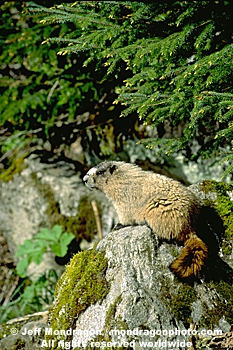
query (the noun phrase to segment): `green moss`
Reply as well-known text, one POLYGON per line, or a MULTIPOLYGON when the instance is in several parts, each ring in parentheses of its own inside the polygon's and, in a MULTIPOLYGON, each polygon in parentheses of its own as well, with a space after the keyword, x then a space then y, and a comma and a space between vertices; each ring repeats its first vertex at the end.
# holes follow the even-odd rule
POLYGON ((7 182, 13 179, 14 175, 21 172, 26 166, 25 161, 24 163, 25 157, 28 155, 24 154, 19 157, 15 158, 15 159, 9 167, 10 168, 8 168, 0 173, 0 180, 7 182))
POLYGON ((17 328, 15 329, 19 330, 25 325, 29 322, 40 321, 43 317, 37 314, 32 314, 28 316, 30 317, 21 318, 17 319, 13 324, 11 319, 10 321, 9 321, 0 325, 0 340, 12 334, 11 332, 12 328, 17 328))
POLYGON ((114 303, 111 304, 107 312, 106 317, 106 328, 107 326, 110 331, 112 324, 113 321, 115 316, 116 310, 117 305, 120 303, 121 299, 121 295, 120 295, 115 299, 114 303))
POLYGON ((187 284, 183 284, 179 283, 174 291, 171 291, 171 287, 169 287, 169 283, 165 283, 163 280, 163 284, 161 290, 161 298, 164 303, 171 311, 174 316, 174 318, 183 322, 185 327, 188 327, 192 321, 191 317, 192 309, 192 305, 197 299, 197 293, 193 287, 187 284))
POLYGON ((206 180, 208 181, 204 181, 201 188, 205 193, 212 192, 216 192, 217 198, 215 202, 208 200, 208 203, 205 204, 213 207, 221 218, 225 229, 225 233, 222 244, 222 249, 224 254, 230 254, 232 250, 233 230, 233 201, 231 201, 227 192, 233 191, 233 186, 229 184, 222 182, 212 181, 206 180))
MULTIPOLYGON (((2 323, 0 326, 0 340, 7 336, 11 335, 11 333, 12 325, 7 323, 2 323)), ((14 328, 19 329, 23 326, 21 324, 17 325, 14 324, 14 328)))
POLYGON ((210 338, 208 337, 199 337, 195 339, 196 343, 195 344, 197 350, 207 350, 211 349, 209 347, 210 338))
POLYGON ((170 247, 169 248, 171 253, 174 258, 177 258, 180 254, 180 252, 176 245, 170 245, 170 247))
POLYGON ((57 300, 51 308, 49 317, 51 328, 55 330, 60 329, 67 330, 65 329, 73 328, 73 322, 77 319, 78 315, 87 309, 87 307, 103 299, 108 292, 108 286, 105 277, 105 271, 107 267, 107 262, 103 253, 96 251, 94 247, 93 249, 76 254, 70 262, 61 278, 60 279, 57 284, 55 294, 55 301, 57 300))
POLYGON ((222 280, 218 282, 209 282, 209 289, 215 289, 218 297, 214 302, 215 307, 210 311, 206 304, 203 305, 204 311, 203 317, 200 321, 200 326, 206 327, 208 329, 214 329, 214 326, 218 325, 220 318, 224 317, 229 324, 233 324, 233 290, 232 286, 222 280))

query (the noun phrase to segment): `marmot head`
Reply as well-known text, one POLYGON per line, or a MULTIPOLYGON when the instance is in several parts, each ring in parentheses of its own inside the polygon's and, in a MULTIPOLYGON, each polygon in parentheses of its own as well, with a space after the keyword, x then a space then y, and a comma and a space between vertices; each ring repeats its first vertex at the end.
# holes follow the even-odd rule
POLYGON ((121 162, 108 161, 101 163, 90 169, 84 177, 83 180, 85 182, 86 186, 90 188, 91 189, 96 189, 103 190, 103 189, 105 185, 109 180, 113 174, 114 173, 118 171, 119 165, 124 162, 121 162))

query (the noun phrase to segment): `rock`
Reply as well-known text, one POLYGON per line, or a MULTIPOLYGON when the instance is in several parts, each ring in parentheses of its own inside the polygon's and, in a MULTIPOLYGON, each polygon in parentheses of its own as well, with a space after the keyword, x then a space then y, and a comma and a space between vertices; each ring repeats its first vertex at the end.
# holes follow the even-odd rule
MULTIPOLYGON (((7 240, 10 251, 14 256, 18 248, 26 239, 30 239, 38 233, 41 228, 52 228, 53 225, 58 224, 62 226, 64 231, 74 233, 79 244, 83 241, 89 242, 93 240, 98 241, 96 222, 91 204, 94 200, 99 210, 100 221, 102 222, 102 232, 103 236, 107 234, 117 221, 117 216, 113 207, 102 193, 101 194, 96 191, 90 191, 83 183, 80 175, 71 164, 63 162, 49 163, 41 163, 39 158, 34 155, 25 160, 26 166, 22 172, 14 176, 12 180, 0 183, 0 229, 7 240)), ((63 269, 60 265, 55 262, 54 254, 48 252, 44 257, 44 262, 39 266, 29 266, 28 273, 33 279, 51 269, 55 269, 59 275, 63 269)))
MULTIPOLYGON (((221 183, 208 181, 189 188, 200 196, 204 205, 208 205, 221 216, 225 230, 221 243, 220 257, 204 270, 203 275, 197 281, 190 283, 181 282, 170 272, 169 266, 183 247, 158 241, 157 236, 146 226, 128 227, 108 233, 98 245, 75 255, 72 259, 58 282, 53 304, 49 312, 48 322, 37 326, 46 331, 39 336, 31 339, 29 334, 23 339, 23 327, 19 328, 18 341, 22 343, 25 349, 35 349, 31 347, 45 342, 45 347, 53 349, 75 347, 97 348, 122 347, 130 349, 167 348, 176 350, 191 347, 211 349, 208 345, 210 341, 217 343, 217 337, 230 331, 233 320, 232 267, 232 231, 233 219, 232 186, 221 183)), ((111 206, 97 191, 97 196, 82 185, 79 174, 63 165, 46 165, 30 159, 28 168, 7 184, 3 183, 1 189, 2 196, 6 188, 10 191, 0 209, 4 211, 4 205, 9 207, 5 213, 7 220, 0 224, 6 236, 16 225, 18 219, 32 236, 37 229, 48 223, 51 213, 56 214, 56 219, 73 218, 80 210, 80 203, 84 199, 100 201, 101 217, 105 217, 110 213, 105 232, 109 231, 115 219, 111 206), (15 222, 9 211, 19 206, 24 210, 15 222), (26 209, 26 204, 35 202, 35 206, 32 210, 26 209), (50 211, 52 202, 54 211, 50 211), (56 212, 56 204, 60 210, 56 212), (13 198, 14 191, 18 192, 13 198)), ((15 338, 10 335, 1 340, 1 348, 11 350, 15 345, 15 338)), ((27 329, 35 329, 35 324, 29 324, 27 329)), ((90 210, 85 213, 87 219, 90 215, 90 210)), ((208 224, 216 222, 211 219, 208 224)))
MULTIPOLYGON (((206 283, 201 281, 192 285, 178 281, 170 271, 168 267, 180 250, 176 245, 165 243, 159 244, 155 234, 146 226, 128 227, 110 233, 94 248, 84 253, 90 255, 85 265, 82 260, 82 253, 78 254, 78 258, 68 266, 58 286, 54 304, 50 310, 49 323, 53 329, 72 329, 72 337, 65 337, 65 341, 72 341, 73 345, 91 348, 97 343, 96 348, 109 342, 119 347, 122 342, 128 343, 128 348, 139 349, 158 348, 162 346, 174 349, 180 349, 191 346, 195 340, 200 342, 207 341, 211 337, 206 333, 218 334, 229 331, 233 308, 232 287, 226 282, 219 280, 206 283), (96 256, 101 253, 106 260, 106 265, 102 265, 102 272, 98 268, 91 276, 86 275, 84 282, 81 277, 91 265, 94 272, 97 265, 95 261, 96 256), (92 301, 92 294, 100 283, 105 287, 96 300, 92 301), (89 280, 94 281, 90 286, 85 281, 89 280), (85 284, 84 292, 88 294, 84 297, 82 290, 85 284), (72 317, 69 317, 70 311, 72 309, 72 317), (86 305, 83 300, 89 300, 86 305), (149 341, 149 345, 142 344, 149 341), (231 297, 228 302, 227 295, 231 297), (73 278, 76 282, 74 286, 73 278), (90 288, 90 298, 88 293, 90 288)), ((57 337, 52 338, 60 341, 57 337)))
POLYGON ((38 350, 38 348, 41 348, 41 344, 44 336, 47 323, 48 311, 44 312, 40 312, 30 315, 12 320, 7 322, 4 326, 0 326, 0 349, 3 350, 23 349, 28 350, 38 350))

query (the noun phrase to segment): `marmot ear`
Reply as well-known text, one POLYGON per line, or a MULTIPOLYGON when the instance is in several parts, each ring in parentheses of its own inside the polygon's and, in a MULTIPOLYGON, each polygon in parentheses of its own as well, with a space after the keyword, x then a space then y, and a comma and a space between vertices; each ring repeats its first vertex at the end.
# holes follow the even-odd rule
POLYGON ((113 172, 117 169, 117 166, 116 165, 112 165, 109 170, 109 171, 112 176, 113 172))

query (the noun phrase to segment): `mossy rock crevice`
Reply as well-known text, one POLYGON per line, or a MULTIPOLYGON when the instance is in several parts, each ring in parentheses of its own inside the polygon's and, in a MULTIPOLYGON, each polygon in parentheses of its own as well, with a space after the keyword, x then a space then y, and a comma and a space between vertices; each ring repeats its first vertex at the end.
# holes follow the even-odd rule
POLYGON ((204 199, 204 205, 212 207, 217 213, 220 217, 222 219, 225 231, 224 235, 222 238, 222 252, 224 255, 228 255, 232 254, 233 246, 233 189, 233 185, 222 182, 219 182, 211 180, 206 180, 200 185, 200 189, 204 192, 204 194, 208 197, 204 199), (210 199, 211 194, 214 195, 214 199, 210 199))

